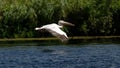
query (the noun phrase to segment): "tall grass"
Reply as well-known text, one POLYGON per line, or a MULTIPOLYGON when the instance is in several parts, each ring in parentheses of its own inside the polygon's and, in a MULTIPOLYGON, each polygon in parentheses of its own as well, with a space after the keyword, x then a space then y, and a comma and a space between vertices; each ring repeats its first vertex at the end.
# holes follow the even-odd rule
POLYGON ((43 35, 35 31, 34 30, 35 27, 50 23, 55 22, 57 23, 58 20, 61 19, 72 22, 73 23, 77 26, 73 28, 69 28, 69 29, 73 35, 112 35, 110 34, 114 35, 119 34, 118 31, 120 29, 118 25, 119 25, 119 19, 118 19, 120 16, 120 0, 81 0, 0 0, 0 38, 9 38, 28 37, 38 37, 45 36, 47 35, 43 35))

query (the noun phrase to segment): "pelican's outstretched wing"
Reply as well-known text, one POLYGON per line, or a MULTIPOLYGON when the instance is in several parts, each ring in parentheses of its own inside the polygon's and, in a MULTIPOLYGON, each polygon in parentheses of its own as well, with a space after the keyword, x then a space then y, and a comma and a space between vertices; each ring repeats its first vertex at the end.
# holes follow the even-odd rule
POLYGON ((43 26, 39 28, 35 28, 35 30, 39 30, 44 29, 51 33, 53 35, 60 39, 62 42, 66 42, 68 39, 68 37, 65 32, 61 30, 59 25, 55 24, 50 24, 43 26))
POLYGON ((49 30, 50 33, 58 38, 63 42, 64 42, 68 41, 68 37, 66 33, 59 28, 55 28, 57 29, 53 29, 49 30))

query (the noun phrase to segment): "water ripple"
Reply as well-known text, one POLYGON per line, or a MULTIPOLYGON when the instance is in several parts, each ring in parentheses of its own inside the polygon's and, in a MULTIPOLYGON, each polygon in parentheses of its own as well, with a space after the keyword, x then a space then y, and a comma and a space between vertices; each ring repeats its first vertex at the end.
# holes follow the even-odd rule
POLYGON ((86 46, 80 47, 79 45, 77 46, 68 46, 70 45, 64 46, 62 45, 58 46, 18 46, 6 47, 0 48, 0 68, 120 68, 120 48, 119 44, 89 44, 86 46))

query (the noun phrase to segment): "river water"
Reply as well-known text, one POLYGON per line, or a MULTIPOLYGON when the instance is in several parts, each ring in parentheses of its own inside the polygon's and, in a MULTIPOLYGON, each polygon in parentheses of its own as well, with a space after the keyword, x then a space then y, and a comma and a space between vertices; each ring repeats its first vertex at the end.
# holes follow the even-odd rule
POLYGON ((13 42, 15 41, 5 42, 0 42, 0 68, 120 68, 120 40, 118 39, 91 39, 87 40, 71 40, 67 43, 62 43, 59 41, 25 41, 20 42, 22 41, 13 42))

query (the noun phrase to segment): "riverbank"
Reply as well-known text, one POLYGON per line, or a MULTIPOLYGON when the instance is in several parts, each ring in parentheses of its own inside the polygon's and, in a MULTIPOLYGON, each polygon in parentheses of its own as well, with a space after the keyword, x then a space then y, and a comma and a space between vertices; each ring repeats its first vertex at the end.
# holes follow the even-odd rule
MULTIPOLYGON (((50 37, 48 38, 10 38, 0 39, 0 41, 33 41, 31 40, 36 41, 42 40, 40 41, 45 40, 59 40, 55 37, 50 37)), ((69 37, 69 39, 101 39, 101 38, 105 39, 116 38, 120 38, 120 36, 75 36, 73 37, 69 37)))

